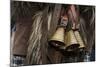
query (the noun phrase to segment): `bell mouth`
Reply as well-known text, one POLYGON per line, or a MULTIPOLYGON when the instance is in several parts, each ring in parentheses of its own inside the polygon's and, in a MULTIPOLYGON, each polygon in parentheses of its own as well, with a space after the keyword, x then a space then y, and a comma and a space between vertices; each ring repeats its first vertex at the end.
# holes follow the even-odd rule
POLYGON ((79 44, 73 44, 71 45, 66 48, 66 51, 74 51, 78 49, 79 48, 79 44))
POLYGON ((63 42, 54 40, 50 40, 49 43, 49 45, 56 47, 60 47, 65 45, 63 42))

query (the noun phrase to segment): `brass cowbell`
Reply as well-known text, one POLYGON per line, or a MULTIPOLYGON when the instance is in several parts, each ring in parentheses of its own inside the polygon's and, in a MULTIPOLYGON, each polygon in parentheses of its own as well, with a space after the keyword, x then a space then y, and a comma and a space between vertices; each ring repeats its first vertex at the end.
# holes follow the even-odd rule
POLYGON ((76 50, 79 46, 79 44, 74 34, 73 30, 69 30, 71 31, 66 32, 65 37, 65 45, 66 43, 65 47, 66 45, 66 50, 68 51, 72 51, 76 50))
POLYGON ((52 37, 49 41, 49 45, 50 44, 56 47, 59 47, 64 45, 64 27, 58 27, 56 31, 52 37))
POLYGON ((80 44, 79 49, 84 49, 85 47, 84 43, 80 35, 79 31, 75 30, 77 31, 74 31, 74 33, 79 44, 80 44))

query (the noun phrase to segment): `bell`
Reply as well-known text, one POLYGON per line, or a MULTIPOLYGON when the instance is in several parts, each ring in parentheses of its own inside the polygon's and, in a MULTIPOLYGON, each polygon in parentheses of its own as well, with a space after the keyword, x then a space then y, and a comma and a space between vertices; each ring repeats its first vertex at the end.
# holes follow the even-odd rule
POLYGON ((66 45, 66 50, 68 51, 72 51, 76 50, 79 46, 79 44, 73 32, 73 30, 69 30, 71 31, 66 32, 65 37, 65 45, 66 43, 65 47, 66 45))
POLYGON ((56 31, 52 37, 49 41, 49 44, 55 46, 55 47, 59 47, 64 45, 64 28, 63 27, 59 27, 56 31))
POLYGON ((74 33, 79 44, 80 44, 79 47, 80 50, 83 50, 85 47, 84 43, 78 31, 74 31, 74 33))

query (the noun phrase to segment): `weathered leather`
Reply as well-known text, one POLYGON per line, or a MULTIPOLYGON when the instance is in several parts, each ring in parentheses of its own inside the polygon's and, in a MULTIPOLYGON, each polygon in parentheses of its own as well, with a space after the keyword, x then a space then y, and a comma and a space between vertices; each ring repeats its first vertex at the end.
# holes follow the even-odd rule
POLYGON ((30 35, 32 22, 31 17, 30 19, 28 18, 22 18, 16 22, 16 29, 15 34, 14 41, 13 54, 16 55, 26 55, 28 46, 28 42, 27 44, 29 36, 30 35))

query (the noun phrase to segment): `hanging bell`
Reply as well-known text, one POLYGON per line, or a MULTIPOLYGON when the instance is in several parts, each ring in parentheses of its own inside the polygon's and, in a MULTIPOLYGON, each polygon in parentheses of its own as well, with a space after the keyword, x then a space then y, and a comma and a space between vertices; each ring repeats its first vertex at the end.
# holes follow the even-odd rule
POLYGON ((84 43, 80 35, 79 31, 74 31, 74 33, 79 44, 80 44, 79 47, 80 51, 82 51, 85 47, 84 43))
POLYGON ((66 43, 65 47, 66 45, 66 50, 68 51, 72 51, 76 50, 79 46, 79 44, 73 32, 73 30, 69 30, 71 31, 66 32, 65 37, 65 45, 66 43))
POLYGON ((54 34, 50 40, 49 39, 49 44, 55 46, 55 47, 59 47, 63 45, 64 45, 64 28, 63 27, 59 27, 54 34))

